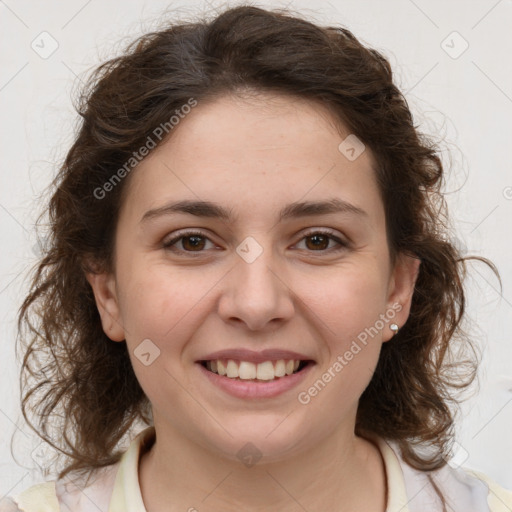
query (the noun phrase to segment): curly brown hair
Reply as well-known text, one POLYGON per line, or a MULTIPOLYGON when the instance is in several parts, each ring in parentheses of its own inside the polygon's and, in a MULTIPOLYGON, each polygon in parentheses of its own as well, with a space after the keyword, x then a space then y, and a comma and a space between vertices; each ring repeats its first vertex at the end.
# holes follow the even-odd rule
POLYGON ((113 243, 118 214, 129 176, 112 186, 105 198, 98 199, 98 192, 161 124, 192 97, 200 103, 240 91, 275 92, 320 102, 373 152, 377 165, 377 180, 385 208, 385 218, 391 260, 403 251, 421 260, 408 321, 390 343, 383 344, 377 369, 359 401, 355 433, 361 437, 375 435, 398 442, 404 460, 417 469, 427 471, 444 466, 453 438, 455 391, 467 388, 475 380, 480 356, 462 325, 465 308, 464 280, 467 260, 477 259, 490 266, 500 280, 497 269, 487 258, 464 256, 454 240, 441 187, 444 173, 437 144, 416 129, 406 99, 394 83, 390 63, 379 51, 366 47, 346 28, 319 26, 286 9, 266 10, 249 5, 227 9, 212 19, 177 24, 146 34, 129 45, 124 54, 105 62, 94 71, 83 89, 76 109, 82 119, 75 140, 52 185, 52 196, 48 206, 49 232, 44 253, 33 270, 30 290, 20 309, 18 320, 20 348, 23 352, 21 380, 23 416, 34 431, 67 459, 59 478, 73 470, 84 471, 116 463, 121 455, 120 444, 138 421, 151 426, 150 402, 137 381, 125 343, 114 343, 105 335, 86 272, 112 269, 113 243), (436 448, 430 455, 421 455, 414 450, 419 443, 436 448), (35 427, 27 416, 28 411, 37 419, 35 427))

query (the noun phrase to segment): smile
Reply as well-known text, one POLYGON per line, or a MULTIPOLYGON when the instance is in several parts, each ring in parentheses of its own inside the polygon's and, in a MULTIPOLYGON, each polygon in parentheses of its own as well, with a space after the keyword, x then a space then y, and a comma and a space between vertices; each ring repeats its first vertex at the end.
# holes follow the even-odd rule
POLYGON ((262 361, 257 363, 242 360, 228 359, 199 360, 196 366, 212 387, 228 395, 241 399, 267 399, 276 397, 301 385, 309 372, 317 364, 311 360, 283 359, 262 361))
POLYGON ((218 359, 217 360, 203 361, 201 363, 205 368, 211 372, 231 379, 250 380, 268 381, 294 374, 295 373, 301 371, 308 362, 304 360, 288 360, 282 359, 275 361, 265 361, 258 364, 248 361, 241 361, 230 359, 226 360, 218 359))

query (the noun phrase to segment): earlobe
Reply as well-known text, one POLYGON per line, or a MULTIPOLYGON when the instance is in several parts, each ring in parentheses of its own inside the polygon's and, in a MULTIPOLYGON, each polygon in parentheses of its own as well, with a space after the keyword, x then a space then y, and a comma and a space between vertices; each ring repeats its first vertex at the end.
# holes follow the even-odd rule
MULTIPOLYGON (((395 315, 392 321, 400 330, 406 322, 409 315, 415 286, 419 273, 421 261, 420 258, 407 255, 401 252, 397 258, 394 269, 393 269, 388 292, 387 308, 394 311, 395 315)), ((388 328, 388 333, 383 336, 383 341, 387 341, 393 337, 398 330, 392 331, 388 328)))
POLYGON ((111 273, 91 273, 86 273, 87 279, 92 288, 97 306, 101 319, 103 330, 108 337, 113 341, 124 341, 125 337, 124 330, 121 319, 119 304, 116 291, 115 278, 111 273))

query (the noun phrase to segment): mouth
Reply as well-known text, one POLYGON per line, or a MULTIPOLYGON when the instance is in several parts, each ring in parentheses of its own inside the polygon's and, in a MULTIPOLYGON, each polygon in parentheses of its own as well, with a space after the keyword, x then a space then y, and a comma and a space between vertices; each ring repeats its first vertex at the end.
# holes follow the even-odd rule
POLYGON ((204 360, 198 361, 206 370, 214 374, 234 380, 243 381, 263 382, 276 381, 304 371, 304 369, 314 364, 313 360, 284 359, 263 361, 259 363, 254 363, 249 361, 230 359, 215 359, 213 360, 204 360))

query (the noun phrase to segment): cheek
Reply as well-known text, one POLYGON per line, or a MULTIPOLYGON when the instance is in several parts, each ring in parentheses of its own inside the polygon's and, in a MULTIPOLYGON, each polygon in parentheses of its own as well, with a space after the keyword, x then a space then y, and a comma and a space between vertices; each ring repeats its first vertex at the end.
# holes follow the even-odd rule
POLYGON ((321 361, 322 381, 326 383, 325 388, 319 382, 322 398, 316 401, 317 405, 329 402, 336 410, 334 416, 343 414, 355 404, 369 383, 377 365, 381 346, 382 330, 374 328, 385 308, 385 276, 376 259, 370 257, 344 262, 333 273, 332 269, 322 277, 318 274, 314 280, 304 281, 301 293, 307 306, 306 310, 315 323, 322 338, 326 352, 326 358, 321 361))
POLYGON ((362 258, 358 261, 347 262, 334 269, 316 274, 314 279, 310 276, 297 280, 297 286, 293 288, 317 318, 316 322, 324 325, 326 337, 333 340, 331 344, 343 349, 350 340, 357 337, 361 331, 375 324, 380 314, 384 312, 386 287, 384 277, 378 265, 372 264, 373 258, 362 258))
POLYGON ((167 268, 154 266, 141 267, 141 271, 128 273, 120 288, 121 294, 121 309, 127 344, 134 371, 141 386, 153 405, 164 404, 168 400, 178 404, 183 398, 183 389, 175 378, 176 368, 180 363, 182 353, 187 341, 192 337, 197 325, 194 319, 199 310, 197 306, 207 290, 205 285, 194 286, 195 281, 183 273, 175 271, 171 274, 167 268))
POLYGON ((385 308, 384 294, 382 290, 382 280, 378 269, 366 268, 365 272, 356 271, 354 267, 353 272, 340 272, 338 278, 331 278, 322 289, 318 288, 316 294, 310 297, 316 324, 321 332, 327 356, 321 363, 319 379, 311 383, 312 387, 304 390, 306 397, 314 403, 311 410, 325 415, 325 410, 329 411, 329 418, 333 421, 338 421, 346 415, 350 409, 357 408, 357 402, 371 380, 378 362, 382 341, 382 329, 374 328, 385 308))
POLYGON ((127 335, 133 338, 132 343, 138 338, 154 338, 155 342, 162 344, 166 338, 179 339, 178 333, 191 324, 190 319, 205 294, 211 287, 205 279, 197 279, 190 273, 173 270, 172 274, 167 268, 146 266, 140 273, 131 271, 121 287, 121 312, 127 335))

